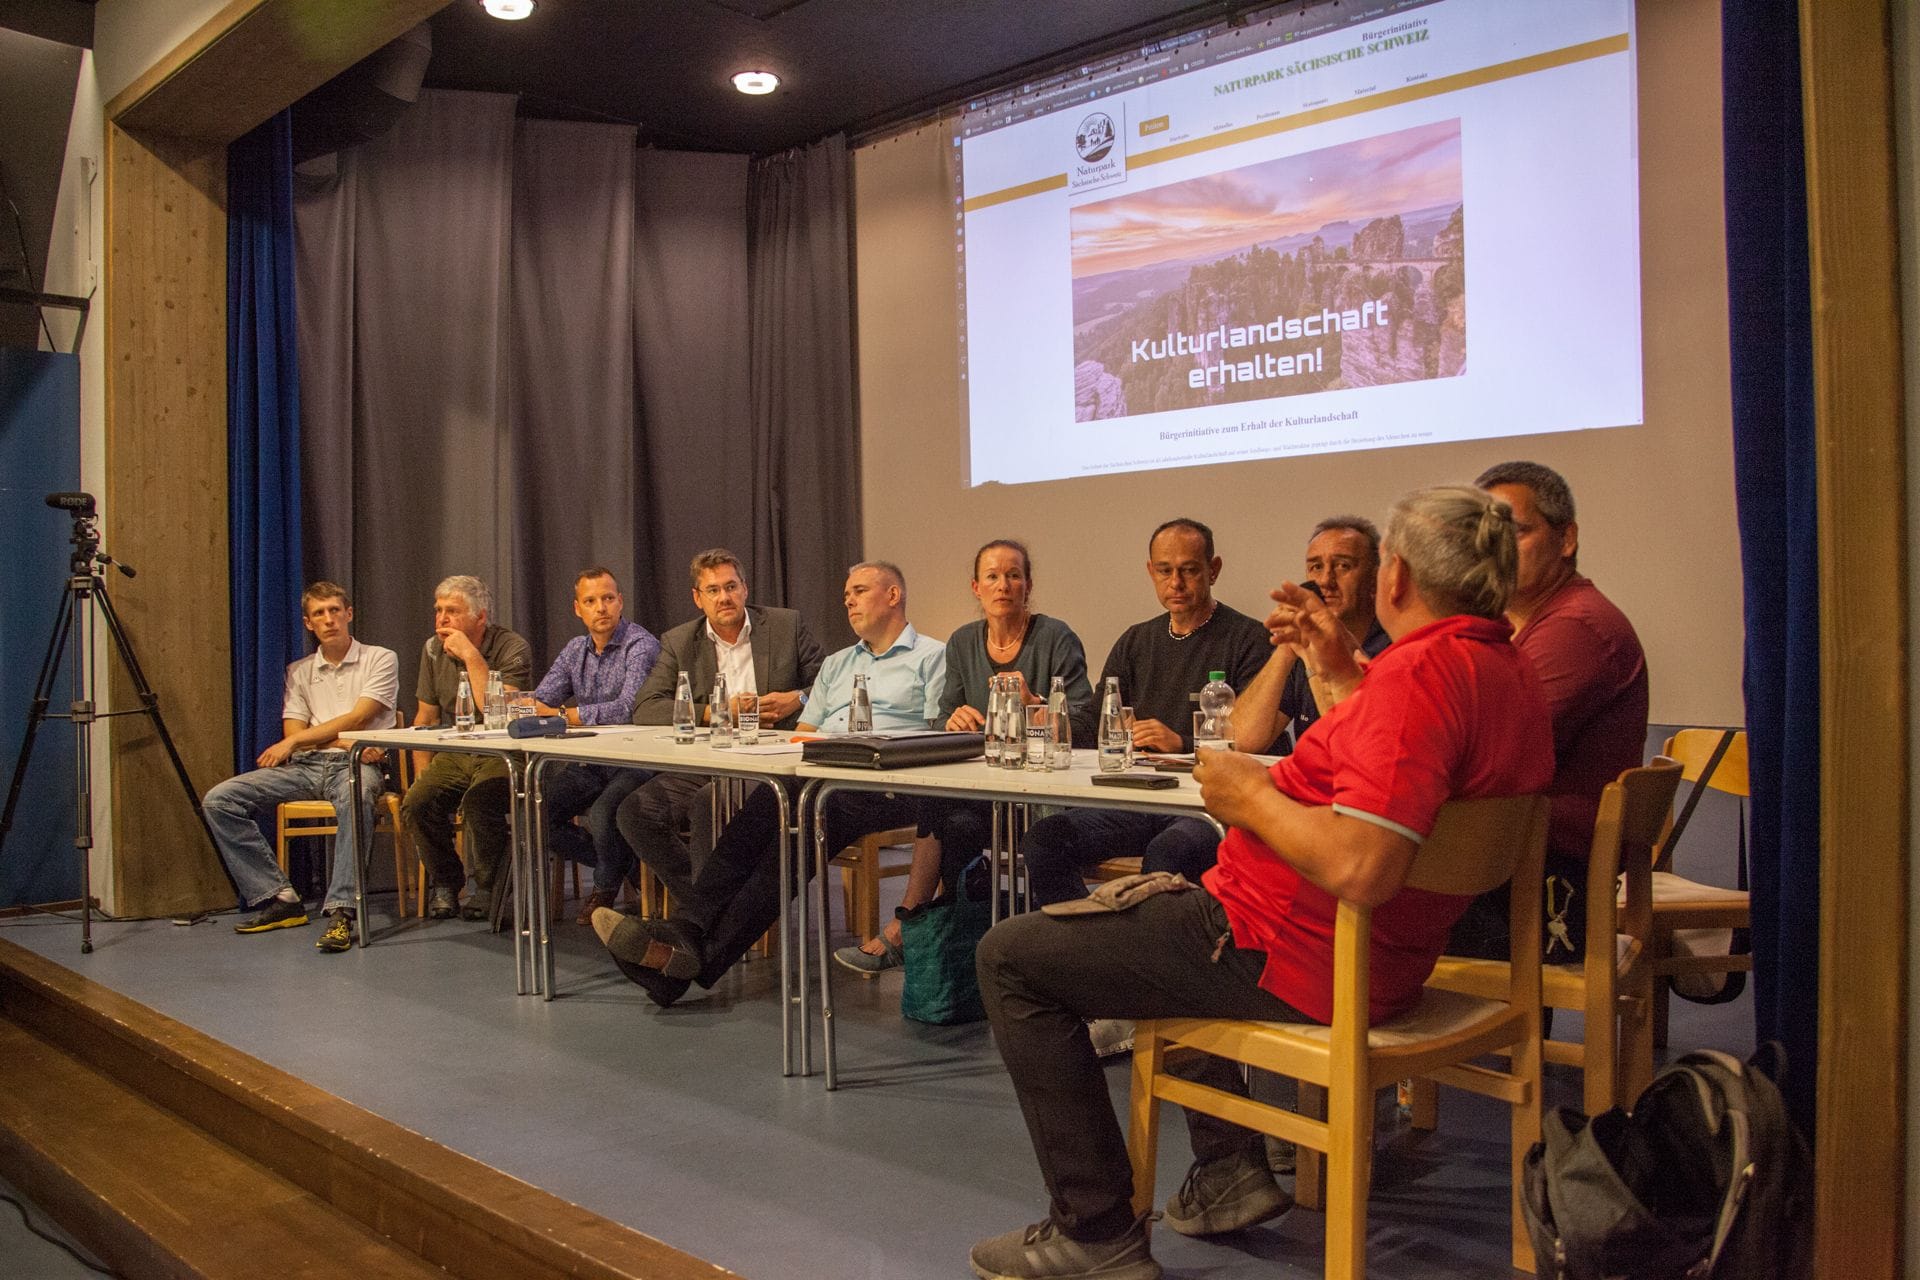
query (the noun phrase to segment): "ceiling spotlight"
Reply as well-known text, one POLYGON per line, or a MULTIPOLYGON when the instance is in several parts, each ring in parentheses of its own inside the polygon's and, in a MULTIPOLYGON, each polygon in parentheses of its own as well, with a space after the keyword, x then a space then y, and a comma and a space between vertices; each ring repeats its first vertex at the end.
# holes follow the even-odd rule
POLYGON ((771 72, 759 70, 742 71, 732 76, 732 84, 740 93, 752 95, 763 95, 772 93, 780 83, 778 76, 771 72))
POLYGON ((491 16, 499 20, 515 21, 527 18, 532 14, 536 6, 536 0, 481 0, 482 8, 491 16))

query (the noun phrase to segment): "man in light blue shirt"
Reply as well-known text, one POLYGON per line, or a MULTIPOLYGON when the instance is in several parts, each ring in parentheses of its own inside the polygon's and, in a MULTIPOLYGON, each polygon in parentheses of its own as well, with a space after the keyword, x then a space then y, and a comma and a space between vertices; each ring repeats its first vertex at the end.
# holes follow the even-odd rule
MULTIPOLYGON (((693 981, 710 988, 779 917, 778 806, 771 790, 757 788, 724 830, 687 893, 674 899, 669 920, 640 921, 606 908, 594 914, 592 925, 625 975, 644 988, 662 1008, 676 1002, 693 981)), ((859 642, 825 659, 801 713, 801 730, 845 731, 856 673, 866 675, 875 729, 929 729, 945 682, 945 644, 918 636, 906 619, 904 574, 894 565, 876 560, 850 568, 842 599, 859 642)), ((840 791, 830 796, 823 810, 828 848, 835 851, 871 832, 914 824, 918 816, 911 799, 864 791, 840 791)))
POLYGON ((824 660, 805 703, 802 727, 830 733, 846 732, 855 675, 866 675, 875 729, 925 729, 936 720, 939 693, 945 682, 945 643, 922 637, 906 619, 904 578, 898 568, 882 561, 854 566, 850 571, 843 595, 849 623, 861 640, 824 660))

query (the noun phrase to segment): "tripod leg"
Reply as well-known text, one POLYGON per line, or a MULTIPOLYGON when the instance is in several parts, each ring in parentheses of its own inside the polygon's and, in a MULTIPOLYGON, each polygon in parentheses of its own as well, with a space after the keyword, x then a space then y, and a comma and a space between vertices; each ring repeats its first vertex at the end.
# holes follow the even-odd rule
POLYGON ((93 579, 93 593, 145 712, 151 718, 193 812, 215 850, 218 845, 202 808, 200 797, 175 746, 159 708, 157 696, 147 681, 107 594, 104 581, 96 574, 93 579))
POLYGON ((0 813, 0 850, 4 849, 6 835, 10 830, 29 763, 39 724, 45 719, 53 684, 65 647, 68 631, 68 622, 72 614, 73 592, 68 588, 63 590, 54 625, 27 717, 23 741, 4 808, 0 813))

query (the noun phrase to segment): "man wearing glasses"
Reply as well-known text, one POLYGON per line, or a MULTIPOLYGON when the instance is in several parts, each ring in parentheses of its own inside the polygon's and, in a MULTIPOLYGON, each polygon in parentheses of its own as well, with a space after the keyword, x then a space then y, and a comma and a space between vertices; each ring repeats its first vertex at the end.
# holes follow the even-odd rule
MULTIPOLYGON (((703 709, 717 678, 723 675, 730 697, 758 696, 762 725, 785 731, 798 725, 806 696, 825 654, 797 611, 748 605, 748 589, 738 557, 723 547, 696 554, 690 565, 693 599, 702 616, 672 629, 661 638, 661 651, 638 697, 631 719, 642 726, 671 724, 678 673, 688 672, 696 707, 703 709)), ((661 879, 674 899, 686 898, 692 891, 693 871, 688 843, 680 834, 690 812, 697 816, 706 811, 707 780, 691 775, 662 772, 623 800, 615 817, 618 828, 638 857, 661 879)))

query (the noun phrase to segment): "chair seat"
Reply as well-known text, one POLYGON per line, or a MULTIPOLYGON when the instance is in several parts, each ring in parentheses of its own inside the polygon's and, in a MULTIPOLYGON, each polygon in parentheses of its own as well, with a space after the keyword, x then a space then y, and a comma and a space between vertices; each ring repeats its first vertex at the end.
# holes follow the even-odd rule
POLYGON ((1697 902, 1747 903, 1750 895, 1744 890, 1699 883, 1673 873, 1655 871, 1652 875, 1652 900, 1656 910, 1664 903, 1683 900, 1697 902))
POLYGON ((335 806, 328 800, 299 800, 283 802, 280 806, 280 813, 285 819, 307 821, 335 819, 335 806))
MULTIPOLYGON (((1384 1049, 1452 1037, 1471 1031, 1480 1023, 1507 1017, 1509 1003, 1431 987, 1423 991, 1419 1004, 1407 1015, 1368 1027, 1369 1048, 1384 1049)), ((1324 1045, 1330 1040, 1332 1027, 1316 1023, 1257 1022, 1251 1025, 1285 1039, 1324 1045)))

